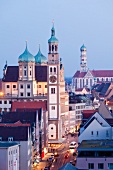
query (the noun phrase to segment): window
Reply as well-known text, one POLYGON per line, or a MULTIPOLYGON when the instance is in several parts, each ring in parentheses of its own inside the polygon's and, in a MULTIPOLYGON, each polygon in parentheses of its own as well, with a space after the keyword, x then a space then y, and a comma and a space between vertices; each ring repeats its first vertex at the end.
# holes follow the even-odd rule
POLYGON ((49 45, 49 51, 51 51, 51 45, 49 45))
POLYGON ((2 104, 2 101, 0 101, 0 104, 2 104))
POLYGON ((4 112, 7 112, 7 108, 4 108, 4 112))
POLYGON ((12 104, 12 101, 9 101, 9 104, 12 104))
POLYGON ((52 51, 54 51, 54 45, 52 45, 52 51))
POLYGON ((55 51, 57 51, 57 45, 55 45, 55 51))
POLYGON ((91 131, 91 135, 93 135, 93 131, 91 131))
POLYGON ((10 88, 10 85, 5 86, 8 88, 10 88))
POLYGON ((106 137, 109 137, 109 134, 107 129, 106 132, 106 137))
POLYGON ((20 96, 23 96, 23 93, 20 93, 20 96))
POLYGON ((108 163, 108 169, 113 169, 113 163, 108 163))
POLYGON ((55 94, 55 88, 51 88, 51 94, 55 94))
POLYGON ((56 68, 54 66, 54 71, 56 74, 56 68))
POLYGON ((53 135, 50 136, 53 137, 53 135))
POLYGON ((24 68, 26 69, 26 65, 24 68))
POLYGON ((94 169, 94 163, 90 163, 89 162, 88 167, 89 170, 94 169))
POLYGON ((30 77, 31 75, 31 70, 30 72, 30 77))
POLYGON ((45 88, 47 88, 47 85, 45 85, 45 88))
POLYGON ((52 67, 50 67, 50 72, 52 72, 52 67))
POLYGON ((2 141, 2 137, 0 137, 0 141, 2 141))
POLYGON ((97 132, 97 137, 98 135, 98 130, 97 132))
POLYGON ((27 73, 25 69, 24 72, 24 76, 28 75, 25 73, 27 73))
POLYGON ((28 91, 27 96, 30 96, 30 93, 28 91))
POLYGON ((53 130, 53 127, 50 128, 53 130))
POLYGON ((23 84, 22 85, 21 83, 20 88, 23 89, 23 84))
POLYGON ((55 106, 51 106, 51 109, 54 110, 55 110, 55 106))
POLYGON ((8 141, 13 141, 13 137, 8 137, 8 141))
POLYGON ((16 88, 16 85, 13 85, 13 88, 16 88))
POLYGON ((4 101, 4 104, 7 104, 7 101, 4 101))
POLYGON ((30 84, 27 84, 27 88, 30 88, 30 84))
POLYGON ((40 88, 41 88, 41 85, 37 86, 40 88))
POLYGON ((106 78, 107 83, 108 82, 108 78, 106 78))
POLYGON ((98 165, 98 169, 101 170, 105 169, 104 168, 104 164, 103 163, 99 163, 98 165))
POLYGON ((54 55, 51 56, 54 57, 54 55))

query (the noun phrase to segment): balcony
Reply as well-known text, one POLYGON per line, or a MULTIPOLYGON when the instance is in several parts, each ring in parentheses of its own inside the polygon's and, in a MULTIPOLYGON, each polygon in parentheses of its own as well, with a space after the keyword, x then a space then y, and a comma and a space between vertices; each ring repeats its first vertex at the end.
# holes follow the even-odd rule
POLYGON ((24 96, 26 97, 22 96, 19 96, 15 94, 3 94, 4 95, 0 96, 0 99, 18 99, 16 100, 23 99, 32 99, 32 100, 36 99, 43 100, 47 100, 47 95, 44 94, 40 95, 26 96, 28 97, 24 96))

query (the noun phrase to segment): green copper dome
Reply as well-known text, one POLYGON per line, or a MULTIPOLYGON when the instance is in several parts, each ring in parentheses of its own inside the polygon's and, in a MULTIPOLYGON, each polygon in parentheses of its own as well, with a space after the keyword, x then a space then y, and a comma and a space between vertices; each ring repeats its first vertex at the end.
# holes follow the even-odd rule
POLYGON ((47 58, 42 54, 40 50, 40 46, 39 45, 39 50, 36 56, 35 57, 35 63, 41 64, 46 63, 47 63, 47 58))
POLYGON ((83 45, 85 44, 83 44, 80 49, 80 51, 86 50, 86 47, 83 45))
POLYGON ((51 30, 51 37, 48 41, 48 43, 58 42, 58 40, 55 36, 55 30, 54 25, 51 30))
POLYGON ((19 56, 18 61, 19 62, 35 62, 35 59, 33 55, 28 51, 27 46, 27 42, 26 44, 26 48, 24 52, 19 56))

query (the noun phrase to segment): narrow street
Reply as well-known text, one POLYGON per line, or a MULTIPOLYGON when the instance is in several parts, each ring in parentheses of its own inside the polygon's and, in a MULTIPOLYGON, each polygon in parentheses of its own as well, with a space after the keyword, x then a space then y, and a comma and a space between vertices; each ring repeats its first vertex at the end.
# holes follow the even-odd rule
MULTIPOLYGON (((68 135, 68 137, 66 137, 62 145, 57 151, 59 156, 55 158, 50 168, 50 170, 57 170, 62 166, 67 163, 73 160, 74 159, 73 155, 73 151, 75 150, 70 150, 69 147, 70 142, 75 141, 78 143, 78 136, 72 137, 70 136, 72 135, 68 135), (68 152, 68 156, 66 159, 65 156, 68 152)), ((48 153, 45 159, 40 162, 39 166, 38 166, 32 169, 35 170, 44 170, 44 167, 48 165, 47 158, 49 158, 51 156, 51 152, 50 154, 48 153)))

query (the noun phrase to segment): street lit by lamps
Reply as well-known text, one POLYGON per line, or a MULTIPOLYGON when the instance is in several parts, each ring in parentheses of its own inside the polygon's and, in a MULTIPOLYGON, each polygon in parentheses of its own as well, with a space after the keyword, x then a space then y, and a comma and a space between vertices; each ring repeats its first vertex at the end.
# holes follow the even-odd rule
POLYGON ((2 92, 0 92, 0 96, 3 96, 5 94, 2 92))

